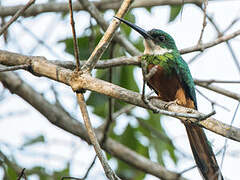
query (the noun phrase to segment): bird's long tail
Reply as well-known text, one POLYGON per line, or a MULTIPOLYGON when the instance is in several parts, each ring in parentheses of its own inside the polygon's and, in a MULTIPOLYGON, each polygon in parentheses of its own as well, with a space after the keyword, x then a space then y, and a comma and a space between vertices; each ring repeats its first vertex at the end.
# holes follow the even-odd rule
POLYGON ((223 178, 218 165, 214 154, 210 145, 209 144, 203 129, 193 123, 184 123, 187 133, 192 151, 197 165, 202 175, 205 180, 223 180, 223 178))

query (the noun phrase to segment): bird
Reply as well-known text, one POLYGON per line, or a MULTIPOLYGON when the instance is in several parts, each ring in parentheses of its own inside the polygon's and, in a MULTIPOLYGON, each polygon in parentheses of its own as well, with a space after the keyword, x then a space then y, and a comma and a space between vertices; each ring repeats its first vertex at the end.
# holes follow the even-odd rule
MULTIPOLYGON (((179 51, 173 38, 169 34, 162 30, 158 29, 154 29, 147 31, 136 25, 128 21, 118 17, 114 16, 115 18, 124 23, 137 32, 144 38, 144 52, 140 59, 146 63, 148 73, 154 66, 156 69, 155 73, 148 79, 147 83, 150 88, 154 90, 160 100, 168 102, 169 104, 174 103, 188 108, 197 109, 197 101, 196 97, 195 86, 191 73, 187 64, 181 56, 179 51)), ((190 145, 196 164, 203 179, 208 180, 223 180, 223 177, 212 149, 202 128, 195 123, 186 121, 182 121, 185 126, 190 145)))

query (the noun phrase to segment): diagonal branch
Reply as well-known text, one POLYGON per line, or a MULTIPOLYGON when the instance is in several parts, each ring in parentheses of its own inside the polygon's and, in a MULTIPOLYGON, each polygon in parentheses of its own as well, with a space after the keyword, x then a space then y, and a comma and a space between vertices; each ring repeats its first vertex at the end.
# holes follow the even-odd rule
MULTIPOLYGON (((101 57, 104 52, 110 43, 111 39, 112 39, 115 32, 119 25, 119 22, 115 19, 113 19, 112 22, 107 29, 104 35, 98 44, 89 58, 85 64, 83 65, 82 70, 85 70, 90 73, 95 66, 97 62, 101 57)), ((126 13, 129 7, 132 2, 132 0, 124 0, 116 15, 116 16, 121 17, 126 13)), ((82 3, 83 6, 89 10, 93 10, 95 14, 96 13, 99 14, 100 17, 102 17, 96 8, 95 8, 94 4, 90 2, 87 0, 81 0, 80 3, 82 3)), ((104 23, 105 22, 103 18, 102 18, 104 23)))
POLYGON ((199 45, 193 46, 188 48, 182 49, 180 51, 181 54, 184 54, 196 51, 202 51, 206 49, 217 45, 223 42, 225 42, 234 38, 239 35, 240 35, 240 30, 238 30, 230 34, 223 36, 220 37, 212 41, 199 45))
POLYGON ((214 85, 212 85, 208 83, 201 82, 195 81, 196 85, 198 85, 199 86, 213 91, 226 96, 234 99, 240 101, 240 94, 233 92, 227 90, 214 85))
MULTIPOLYGON (((92 2, 91 2, 87 0, 78 0, 86 10, 90 13, 92 17, 94 17, 97 22, 101 27, 103 30, 104 31, 110 30, 110 27, 103 17, 102 15, 92 2)), ((122 46, 132 55, 140 55, 141 53, 133 46, 131 42, 130 42, 121 34, 115 33, 117 34, 113 37, 115 41, 119 43, 122 46)), ((126 7, 124 7, 124 3, 123 3, 118 12, 115 16, 122 17, 125 12, 129 7, 130 3, 129 5, 128 3, 126 7), (121 12, 120 10, 122 9, 123 11, 121 12)), ((111 24, 115 31, 116 29, 119 25, 118 21, 115 19, 113 19, 113 21, 111 24)), ((129 1, 132 2, 132 1, 133 0, 129 1)))
POLYGON ((13 22, 17 20, 18 17, 24 13, 25 10, 26 12, 27 8, 28 8, 36 1, 34 0, 29 0, 29 2, 24 6, 16 12, 16 14, 9 20, 10 21, 6 23, 0 30, 0 36, 4 33, 13 22))
POLYGON ((107 160, 103 154, 102 152, 96 136, 91 124, 87 109, 83 94, 84 93, 77 93, 77 97, 78 101, 82 114, 83 119, 91 142, 93 145, 97 155, 104 169, 106 176, 111 180, 119 180, 119 179, 116 174, 112 171, 111 167, 108 165, 107 160))

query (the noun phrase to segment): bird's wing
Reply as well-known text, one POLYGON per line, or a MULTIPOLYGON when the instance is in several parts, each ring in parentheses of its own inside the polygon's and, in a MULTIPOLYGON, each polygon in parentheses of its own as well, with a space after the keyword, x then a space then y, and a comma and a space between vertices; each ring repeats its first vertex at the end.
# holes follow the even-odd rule
POLYGON ((174 70, 175 70, 182 85, 184 89, 187 96, 189 96, 190 99, 193 100, 196 110, 197 108, 197 103, 196 99, 195 86, 191 73, 187 64, 183 59, 181 56, 176 57, 179 59, 175 60, 174 61, 174 70))

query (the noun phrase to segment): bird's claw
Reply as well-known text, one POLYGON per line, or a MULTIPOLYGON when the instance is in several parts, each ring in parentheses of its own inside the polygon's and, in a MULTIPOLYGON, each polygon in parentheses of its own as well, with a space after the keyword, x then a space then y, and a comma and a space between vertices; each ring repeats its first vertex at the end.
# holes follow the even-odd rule
POLYGON ((178 99, 177 99, 173 101, 171 101, 169 102, 164 105, 164 109, 168 110, 166 109, 168 109, 170 105, 177 105, 178 103, 178 99))
POLYGON ((154 99, 159 99, 159 97, 157 96, 150 96, 147 98, 149 102, 150 100, 156 98, 154 99))

